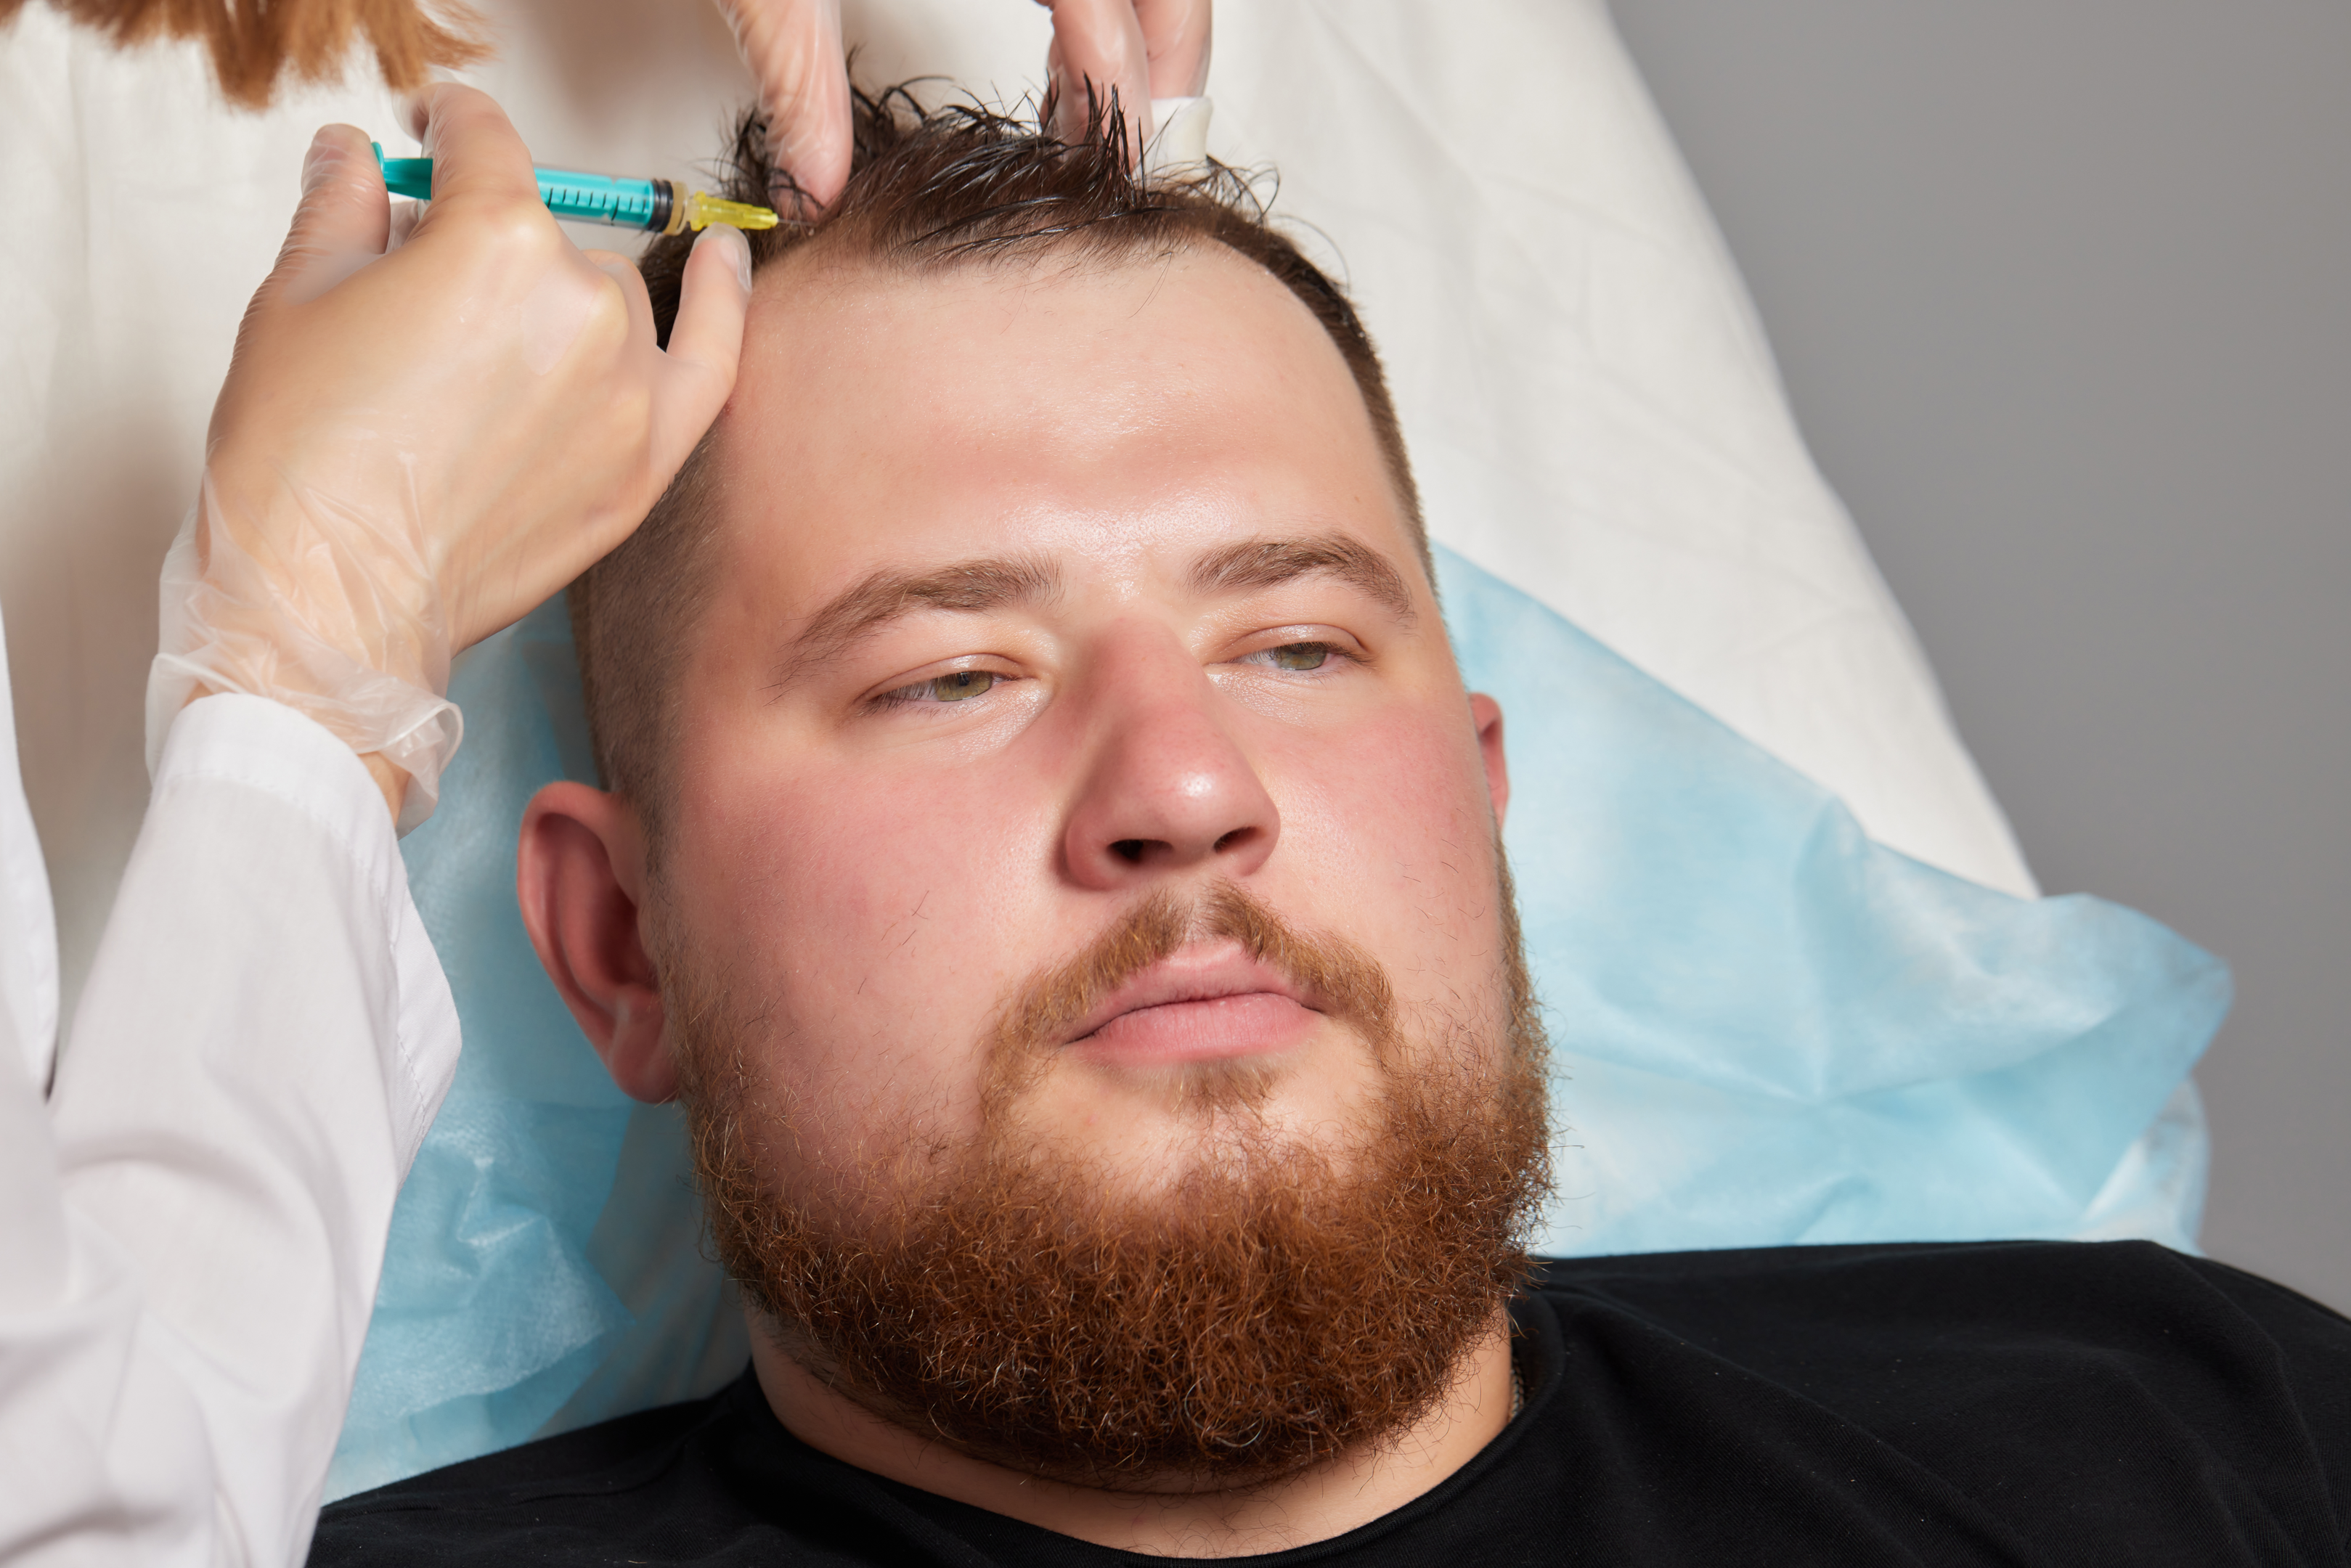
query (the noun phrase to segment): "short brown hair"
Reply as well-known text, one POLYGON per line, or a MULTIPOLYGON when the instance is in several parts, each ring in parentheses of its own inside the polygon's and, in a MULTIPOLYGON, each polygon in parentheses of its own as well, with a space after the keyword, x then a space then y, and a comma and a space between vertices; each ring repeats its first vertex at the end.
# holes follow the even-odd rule
MULTIPOLYGON (((1428 570, 1427 547, 1406 454, 1377 353, 1343 290, 1270 224, 1250 178, 1216 162, 1176 180, 1145 180, 1133 172, 1115 97, 1091 114, 1092 131, 1078 142, 1059 140, 1040 128, 1053 121, 1049 101, 1035 124, 967 103, 925 110, 904 85, 877 94, 855 93, 852 173, 839 198, 816 223, 788 222, 748 236, 757 269, 821 236, 870 265, 915 274, 1062 251, 1105 262, 1215 243, 1261 267, 1308 308, 1339 350, 1361 393, 1416 549, 1428 570)), ((595 753, 606 786, 636 804, 654 845, 667 805, 665 758, 674 737, 677 666, 706 592, 705 546, 716 531, 716 504, 707 436, 637 532, 571 586, 570 608, 595 753)), ((772 177, 764 122, 748 114, 740 120, 720 183, 728 199, 767 204, 772 177)), ((657 238, 640 260, 664 342, 674 321, 692 235, 657 238)))

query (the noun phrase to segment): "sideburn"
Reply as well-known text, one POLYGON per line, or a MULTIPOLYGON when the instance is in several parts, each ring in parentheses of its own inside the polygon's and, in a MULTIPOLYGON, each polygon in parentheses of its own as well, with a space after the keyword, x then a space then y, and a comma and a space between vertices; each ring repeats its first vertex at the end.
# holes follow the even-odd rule
MULTIPOLYGON (((1220 888, 1194 906, 1148 900, 1075 958, 1019 988, 998 1017, 978 1138, 847 1218, 775 1193, 760 1174, 755 1150, 775 1130, 746 1124, 748 1041, 721 997, 677 1009, 679 1060, 700 1176, 718 1255, 796 1359, 839 1392, 899 1425, 1008 1467, 1094 1487, 1236 1486, 1275 1480, 1402 1433, 1445 1397, 1528 1268, 1522 1239, 1549 1186, 1542 1044, 1503 871, 1502 1018, 1459 1021, 1412 1053, 1396 1034, 1391 989, 1377 963, 1350 943, 1296 932, 1238 886, 1220 888), (1376 1107, 1342 1158, 1239 1123, 1165 1191, 1134 1200, 1074 1160, 1046 1157, 1018 1132, 1020 1098, 1051 1065, 1062 1031, 1137 969, 1207 936, 1236 938, 1356 1030, 1384 1070, 1376 1107)), ((1248 1080, 1217 1078, 1202 1092, 1249 1100, 1248 1080)))

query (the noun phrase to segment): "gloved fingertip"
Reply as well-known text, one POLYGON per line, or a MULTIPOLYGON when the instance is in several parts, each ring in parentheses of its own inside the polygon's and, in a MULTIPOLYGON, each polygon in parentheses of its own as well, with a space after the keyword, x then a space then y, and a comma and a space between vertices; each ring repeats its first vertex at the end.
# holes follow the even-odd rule
POLYGON ((802 217, 803 200, 797 183, 778 161, 771 146, 768 188, 768 205, 785 218, 797 220, 802 217))
POLYGON ((322 183, 332 178, 341 165, 346 153, 338 138, 331 134, 333 126, 321 126, 316 133, 306 153, 300 175, 301 190, 306 196, 322 183))
POLYGON ((810 224, 820 219, 830 194, 822 189, 822 153, 803 129, 773 120, 768 141, 768 205, 788 220, 810 224))
POLYGON ((714 246, 726 252, 733 264, 739 285, 747 295, 752 288, 752 258, 747 236, 731 225, 715 224, 705 229, 695 247, 714 246))

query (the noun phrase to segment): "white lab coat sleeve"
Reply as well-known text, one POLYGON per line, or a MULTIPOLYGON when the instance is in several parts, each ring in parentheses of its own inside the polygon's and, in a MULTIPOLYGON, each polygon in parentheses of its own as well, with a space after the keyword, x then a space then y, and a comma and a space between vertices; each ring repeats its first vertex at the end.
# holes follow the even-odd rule
MULTIPOLYGON (((0 657, 0 1051, 20 1058, 29 1082, 44 1091, 51 1075, 57 1029, 58 996, 58 949, 51 890, 22 780, 13 709, 13 694, 0 657)), ((0 1126, 14 1125, 0 1114, 0 1126)), ((0 631, 0 647, 5 647, 5 631, 0 631)), ((0 1079, 10 1076, 0 1065, 0 1079)))
POLYGON ((249 696, 214 695, 190 706, 173 724, 141 834, 98 951, 46 1110, 14 1060, 0 1078, 0 1553, 8 1564, 294 1564, 304 1559, 368 1321, 397 1188, 455 1071, 459 1037, 452 997, 413 903, 383 800, 359 760, 328 732, 287 708, 249 696))

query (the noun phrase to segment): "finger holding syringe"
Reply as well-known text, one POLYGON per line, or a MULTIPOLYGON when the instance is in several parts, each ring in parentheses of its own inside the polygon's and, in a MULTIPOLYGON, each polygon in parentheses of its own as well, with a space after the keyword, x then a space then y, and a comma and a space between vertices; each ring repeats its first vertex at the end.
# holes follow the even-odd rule
MULTIPOLYGON (((738 230, 713 224, 696 245, 666 350, 657 344, 645 284, 625 257, 578 249, 549 214, 522 141, 493 100, 471 89, 444 83, 418 100, 416 131, 434 157, 433 199, 393 248, 389 195, 365 135, 347 126, 322 130, 305 168, 303 199, 279 261, 248 308, 211 426, 203 493, 188 530, 187 574, 165 581, 165 651, 183 656, 191 689, 252 691, 310 713, 367 756, 390 752, 439 706, 450 655, 521 616, 629 536, 716 416, 732 387, 751 278, 748 247, 738 230)), ((433 756, 419 753, 380 777, 396 808, 412 778, 429 789, 455 734, 433 756)))

